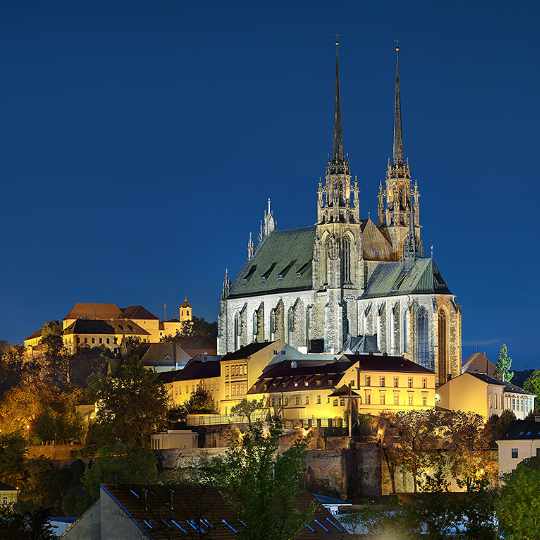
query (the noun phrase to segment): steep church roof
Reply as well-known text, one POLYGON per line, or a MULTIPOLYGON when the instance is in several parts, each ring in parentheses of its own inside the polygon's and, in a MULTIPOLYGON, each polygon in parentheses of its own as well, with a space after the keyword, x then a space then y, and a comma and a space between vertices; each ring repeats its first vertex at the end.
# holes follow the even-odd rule
POLYGON ((245 266, 231 285, 228 296, 230 298, 299 290, 310 290, 312 286, 312 262, 315 231, 313 227, 283 231, 274 231, 266 237, 255 253, 253 257, 245 266))
POLYGON ((393 296, 407 294, 451 294, 447 284, 432 258, 417 258, 412 264, 408 270, 403 261, 395 262, 381 262, 376 268, 370 278, 362 298, 393 296))
POLYGON ((362 234, 362 247, 364 260, 392 260, 391 245, 384 235, 369 217, 363 225, 362 234))

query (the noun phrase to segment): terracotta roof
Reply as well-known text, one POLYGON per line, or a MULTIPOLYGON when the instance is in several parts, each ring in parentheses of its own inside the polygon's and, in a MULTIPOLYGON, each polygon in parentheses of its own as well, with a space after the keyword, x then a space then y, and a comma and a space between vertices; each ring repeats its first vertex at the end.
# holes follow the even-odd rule
MULTIPOLYGON (((208 537, 217 540, 232 540, 238 538, 238 533, 244 526, 231 506, 221 492, 212 487, 191 485, 178 485, 170 486, 154 485, 146 487, 139 485, 103 485, 102 489, 115 501, 118 506, 135 524, 146 538, 167 540, 173 538, 198 539, 208 537)), ((306 508, 315 503, 315 514, 302 531, 296 536, 294 540, 321 539, 336 540, 342 538, 345 531, 326 509, 315 502, 312 496, 304 492, 298 499, 298 508, 306 508)))
POLYGON ((63 333, 66 335, 75 334, 113 334, 136 335, 150 335, 148 332, 132 321, 117 320, 92 320, 80 319, 75 321, 65 329, 63 333))
POLYGON ((227 354, 222 357, 222 360, 232 360, 245 359, 272 344, 276 342, 267 341, 262 342, 255 342, 242 347, 236 351, 227 354))
POLYGON ((158 317, 149 311, 142 305, 135 305, 121 308, 123 314, 123 318, 133 319, 148 320, 158 320, 158 317))
POLYGON ((420 365, 401 356, 393 356, 384 354, 380 355, 362 355, 364 354, 354 355, 346 354, 345 356, 349 359, 351 363, 358 362, 360 370, 365 371, 388 371, 408 373, 420 373, 433 374, 434 372, 420 365))
POLYGON ((122 312, 118 306, 114 304, 98 303, 76 303, 64 318, 65 319, 79 319, 102 320, 122 318, 122 312))

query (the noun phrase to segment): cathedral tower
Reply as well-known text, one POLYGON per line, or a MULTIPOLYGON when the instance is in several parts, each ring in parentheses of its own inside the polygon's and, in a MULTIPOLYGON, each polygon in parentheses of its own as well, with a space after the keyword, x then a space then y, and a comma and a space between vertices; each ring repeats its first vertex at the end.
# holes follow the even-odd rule
POLYGON ((394 259, 400 259, 410 255, 413 248, 415 255, 421 255, 421 232, 419 214, 419 203, 420 195, 417 183, 412 185, 409 163, 405 158, 403 138, 402 118, 400 92, 399 47, 395 46, 396 57, 395 80, 394 113, 393 146, 392 159, 388 161, 385 185, 380 184, 378 198, 378 217, 379 225, 385 229, 392 246, 392 255, 394 259), (410 231, 414 231, 414 240, 411 233, 410 231))
POLYGON ((324 184, 319 180, 317 195, 317 220, 313 258, 313 288, 320 293, 316 301, 315 311, 324 320, 325 336, 325 349, 338 351, 342 348, 343 337, 347 332, 347 303, 354 298, 355 291, 359 290, 362 280, 359 262, 362 256, 358 181, 351 182, 350 163, 344 149, 343 130, 341 111, 339 60, 339 43, 336 42, 335 94, 332 153, 326 167, 324 184))

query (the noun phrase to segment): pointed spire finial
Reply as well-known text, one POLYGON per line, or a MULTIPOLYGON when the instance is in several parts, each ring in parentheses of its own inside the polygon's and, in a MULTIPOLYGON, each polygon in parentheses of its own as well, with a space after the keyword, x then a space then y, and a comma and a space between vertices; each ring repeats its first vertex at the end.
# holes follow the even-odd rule
POLYGON ((247 248, 248 261, 252 259, 254 255, 255 249, 254 243, 252 238, 252 234, 250 231, 249 236, 249 238, 247 248))
POLYGON ((394 164, 400 164, 404 163, 403 135, 402 130, 401 105, 400 98, 400 85, 399 62, 399 55, 400 49, 399 44, 396 40, 394 49, 396 54, 395 83, 394 117, 393 158, 394 164))

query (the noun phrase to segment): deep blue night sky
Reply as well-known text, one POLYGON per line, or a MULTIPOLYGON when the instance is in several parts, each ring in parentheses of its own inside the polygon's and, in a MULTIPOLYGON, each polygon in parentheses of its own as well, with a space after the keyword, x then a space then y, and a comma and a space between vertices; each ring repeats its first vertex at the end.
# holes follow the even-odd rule
POLYGON ((392 139, 393 43, 398 38, 402 49, 402 93, 406 152, 421 189, 421 215, 425 245, 434 244, 435 258, 463 308, 464 356, 475 349, 494 354, 503 340, 509 344, 515 367, 540 367, 537 342, 539 301, 538 252, 540 178, 539 150, 539 4, 535 2, 266 2, 105 1, 3 2, 0 7, 0 240, 3 246, 0 287, 0 338, 19 341, 46 320, 62 318, 75 301, 113 302, 122 305, 140 303, 161 314, 163 302, 171 309, 188 293, 196 314, 215 320, 224 267, 236 273, 244 261, 249 230, 256 232, 268 196, 272 197, 279 228, 304 226, 315 222, 316 182, 322 174, 330 147, 333 89, 334 34, 342 35, 342 85, 345 143, 354 173, 360 178, 362 216, 375 215, 377 185, 384 175, 392 139))

